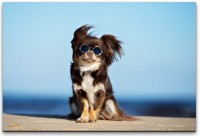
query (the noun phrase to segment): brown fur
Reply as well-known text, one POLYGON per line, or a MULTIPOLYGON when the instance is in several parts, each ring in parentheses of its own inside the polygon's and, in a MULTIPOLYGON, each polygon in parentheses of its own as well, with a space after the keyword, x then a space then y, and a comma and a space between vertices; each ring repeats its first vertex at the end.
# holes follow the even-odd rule
POLYGON ((107 71, 109 66, 116 60, 118 55, 120 58, 123 53, 123 51, 121 45, 121 41, 118 40, 115 36, 108 34, 109 35, 104 35, 100 38, 95 37, 90 34, 88 34, 88 30, 92 28, 92 26, 84 25, 76 30, 74 33, 74 37, 71 42, 72 43, 73 55, 73 62, 71 65, 71 77, 73 84, 81 85, 83 80, 84 72, 82 76, 80 73, 81 73, 79 66, 80 57, 84 54, 79 50, 80 46, 84 43, 88 43, 88 46, 93 47, 98 46, 102 48, 103 52, 100 56, 95 56, 98 57, 101 61, 101 65, 97 70, 93 71, 90 72, 91 75, 94 80, 93 79, 93 84, 94 86, 98 84, 98 83, 102 83, 105 87, 105 91, 101 90, 99 90, 95 93, 94 98, 95 102, 93 105, 89 105, 90 102, 88 98, 88 95, 85 90, 79 90, 76 94, 74 88, 73 89, 73 95, 69 100, 72 111, 73 109, 72 104, 73 106, 74 104, 77 109, 75 113, 72 112, 72 115, 77 118, 80 117, 89 115, 89 119, 87 121, 83 119, 79 118, 76 122, 94 122, 98 119, 111 120, 135 120, 135 118, 127 115, 120 109, 116 100, 113 95, 113 91, 112 87, 107 71), (109 100, 113 100, 116 111, 116 115, 110 115, 106 109, 106 101, 109 100))

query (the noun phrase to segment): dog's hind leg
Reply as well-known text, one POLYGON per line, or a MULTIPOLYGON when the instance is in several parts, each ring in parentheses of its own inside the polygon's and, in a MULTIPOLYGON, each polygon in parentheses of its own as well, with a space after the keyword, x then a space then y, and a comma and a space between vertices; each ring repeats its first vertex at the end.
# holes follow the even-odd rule
POLYGON ((77 102, 75 97, 70 97, 69 99, 69 103, 71 111, 71 114, 68 115, 68 117, 73 118, 78 118, 79 117, 81 112, 80 113, 80 108, 77 102))
POLYGON ((131 116, 126 115, 119 107, 117 102, 114 97, 112 97, 107 99, 106 99, 102 110, 99 116, 99 119, 108 120, 113 120, 120 121, 124 120, 129 121, 135 120, 137 119, 131 116))

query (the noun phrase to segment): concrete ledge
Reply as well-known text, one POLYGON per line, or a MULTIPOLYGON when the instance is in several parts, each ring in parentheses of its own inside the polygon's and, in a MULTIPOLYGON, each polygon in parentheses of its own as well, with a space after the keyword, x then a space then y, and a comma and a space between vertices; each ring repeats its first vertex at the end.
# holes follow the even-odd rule
POLYGON ((2 117, 3 121, 3 131, 196 131, 196 118, 178 118, 158 117, 138 116, 136 117, 142 120, 132 121, 113 121, 99 120, 95 123, 77 123, 73 120, 63 119, 65 118, 35 117, 17 115, 5 114, 3 113, 2 117))

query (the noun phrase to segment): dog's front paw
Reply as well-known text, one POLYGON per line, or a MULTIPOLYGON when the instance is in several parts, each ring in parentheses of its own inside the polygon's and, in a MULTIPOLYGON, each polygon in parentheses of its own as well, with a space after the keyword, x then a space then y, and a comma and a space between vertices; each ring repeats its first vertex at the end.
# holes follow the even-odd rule
POLYGON ((91 118, 89 121, 89 122, 94 123, 98 120, 95 118, 91 118))
POLYGON ((88 116, 80 116, 82 117, 78 118, 76 122, 79 123, 87 123, 89 119, 88 116))
POLYGON ((89 122, 94 123, 98 120, 97 119, 95 115, 90 115, 90 117, 89 122))

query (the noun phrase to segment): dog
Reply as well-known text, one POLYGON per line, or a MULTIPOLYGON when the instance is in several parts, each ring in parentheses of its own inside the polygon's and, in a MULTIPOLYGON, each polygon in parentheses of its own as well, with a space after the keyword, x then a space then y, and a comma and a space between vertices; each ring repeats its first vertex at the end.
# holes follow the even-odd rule
POLYGON ((71 111, 70 116, 76 118, 78 123, 96 122, 98 119, 105 120, 135 120, 135 118, 131 116, 126 115, 120 108, 113 94, 112 84, 108 75, 108 67, 116 60, 118 55, 120 58, 123 54, 123 50, 121 45, 121 41, 120 41, 114 36, 110 34, 104 35, 100 38, 98 38, 87 32, 94 26, 87 25, 83 25, 74 32, 74 36, 71 42, 72 45, 73 55, 72 54, 73 61, 71 64, 71 71, 70 69, 72 83, 73 83, 72 87, 73 91, 73 96, 69 98, 69 103, 71 111))

